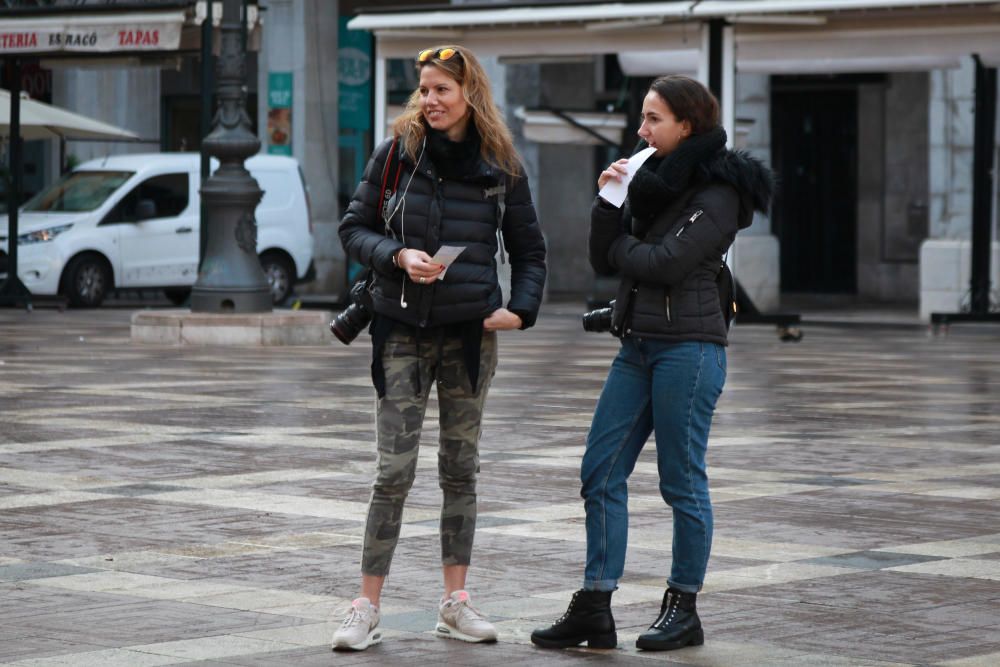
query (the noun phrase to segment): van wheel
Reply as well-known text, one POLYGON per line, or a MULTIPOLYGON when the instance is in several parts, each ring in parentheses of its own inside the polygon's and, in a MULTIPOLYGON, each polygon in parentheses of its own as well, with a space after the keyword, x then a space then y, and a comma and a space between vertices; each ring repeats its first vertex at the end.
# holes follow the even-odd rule
POLYGON ((274 253, 265 253, 260 259, 262 268, 267 279, 274 305, 279 305, 285 301, 291 293, 295 277, 294 270, 289 260, 280 254, 274 253))
POLYGON ((180 306, 186 303, 190 296, 191 292, 191 288, 168 288, 164 289, 164 295, 173 305, 180 306))
POLYGON ((111 271, 103 257, 92 254, 85 254, 77 257, 72 260, 65 271, 63 281, 63 290, 71 306, 78 307, 99 307, 112 287, 111 271))

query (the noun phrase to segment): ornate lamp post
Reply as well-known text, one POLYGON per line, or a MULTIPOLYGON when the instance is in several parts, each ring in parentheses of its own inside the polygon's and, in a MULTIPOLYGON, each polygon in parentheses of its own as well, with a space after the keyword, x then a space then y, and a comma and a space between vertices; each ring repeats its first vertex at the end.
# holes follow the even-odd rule
POLYGON ((246 71, 241 16, 242 0, 224 0, 217 74, 217 92, 219 104, 213 123, 215 128, 204 141, 204 149, 220 160, 220 167, 204 184, 200 192, 207 217, 201 221, 208 229, 207 247, 191 297, 192 312, 227 313, 249 313, 270 312, 272 308, 271 293, 256 253, 257 230, 254 212, 263 194, 255 180, 244 167, 244 160, 259 151, 260 142, 250 130, 250 122, 245 110, 246 71))

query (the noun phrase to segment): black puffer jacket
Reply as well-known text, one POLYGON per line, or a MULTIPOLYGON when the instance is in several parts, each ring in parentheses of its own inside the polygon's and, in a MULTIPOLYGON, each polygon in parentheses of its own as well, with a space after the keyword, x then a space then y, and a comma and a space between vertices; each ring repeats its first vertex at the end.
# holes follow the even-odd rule
POLYGON ((395 212, 391 219, 392 234, 387 236, 380 211, 382 176, 392 142, 389 138, 377 147, 339 227, 339 236, 348 255, 377 272, 373 296, 375 311, 396 321, 421 328, 459 323, 484 318, 503 305, 494 256, 498 248, 498 204, 496 196, 487 196, 487 190, 503 182, 506 188, 502 235, 512 268, 511 293, 507 308, 521 317, 524 329, 534 324, 541 301, 546 274, 545 247, 526 178, 512 178, 479 159, 461 176, 449 178, 440 177, 426 150, 416 166, 398 145, 401 170, 395 197, 389 204, 395 212), (466 247, 441 279, 422 286, 411 281, 402 270, 395 267, 391 258, 403 247, 422 250, 433 256, 442 245, 460 245, 466 247), (406 309, 401 304, 401 290, 405 290, 406 309), (405 204, 401 200, 406 189, 405 204))
POLYGON ((632 221, 627 205, 624 210, 612 206, 599 197, 593 204, 590 241, 590 260, 595 271, 602 275, 622 274, 614 308, 612 333, 618 336, 639 336, 679 342, 695 340, 727 344, 727 328, 723 320, 716 281, 723 256, 738 232, 751 224, 754 210, 767 211, 772 191, 772 173, 756 159, 737 151, 721 151, 696 169, 687 187, 664 204, 650 221, 632 221))

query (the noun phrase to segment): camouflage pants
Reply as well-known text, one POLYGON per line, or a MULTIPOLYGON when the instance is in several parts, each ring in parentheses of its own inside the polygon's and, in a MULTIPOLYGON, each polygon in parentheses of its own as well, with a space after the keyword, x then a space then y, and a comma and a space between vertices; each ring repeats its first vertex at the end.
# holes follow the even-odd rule
POLYGON ((382 357, 386 380, 385 397, 378 399, 376 414, 378 460, 375 480, 367 517, 361 571, 367 575, 387 575, 399 535, 404 503, 414 480, 417 465, 419 441, 430 390, 436 380, 440 413, 440 442, 438 456, 439 484, 444 494, 439 525, 443 565, 466 565, 470 563, 476 520, 476 478, 479 468, 478 444, 484 403, 497 363, 496 332, 483 332, 478 385, 473 391, 463 357, 462 340, 456 336, 417 339, 409 333, 394 330, 386 341, 382 357))

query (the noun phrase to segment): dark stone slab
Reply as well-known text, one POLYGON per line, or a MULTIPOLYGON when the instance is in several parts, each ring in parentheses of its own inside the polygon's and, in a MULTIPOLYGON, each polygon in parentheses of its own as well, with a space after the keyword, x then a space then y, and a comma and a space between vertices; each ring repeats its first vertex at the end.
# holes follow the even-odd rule
MULTIPOLYGON (((476 524, 478 528, 497 527, 511 525, 537 523, 529 520, 510 518, 506 517, 490 516, 485 514, 477 517, 476 524)), ((439 526, 439 519, 430 519, 422 521, 412 522, 408 525, 435 526, 439 526)))
POLYGON ((800 562, 828 565, 864 570, 877 570, 914 564, 918 563, 946 559, 941 557, 879 551, 863 551, 818 558, 808 559, 800 562))
POLYGON ((123 486, 96 488, 88 489, 90 492, 133 497, 173 491, 184 491, 191 488, 182 486, 149 483, 145 484, 136 484, 123 486))
POLYGON ((837 487, 848 486, 877 484, 878 482, 871 480, 832 476, 817 476, 785 480, 788 483, 809 485, 837 487))
POLYGON ((82 574, 99 571, 92 568, 85 568, 55 563, 37 562, 29 562, 10 565, 0 566, 0 579, 8 581, 19 581, 82 574))

